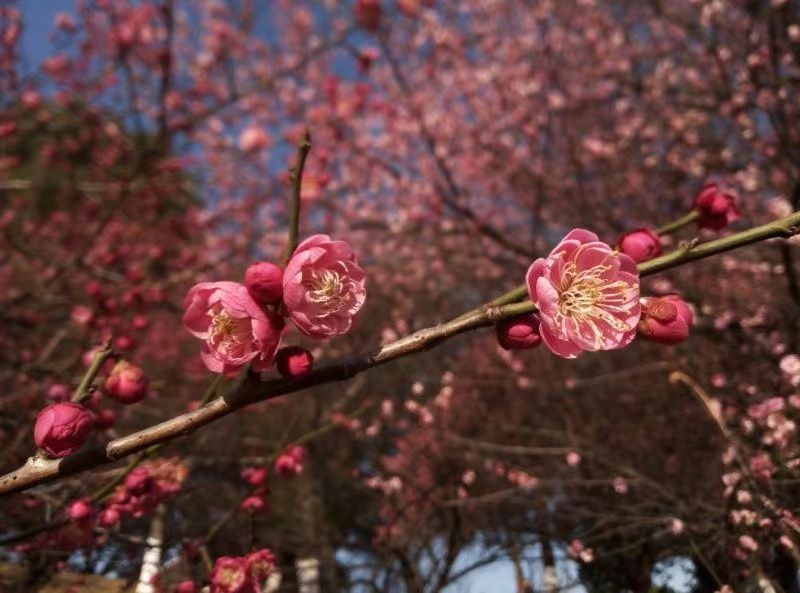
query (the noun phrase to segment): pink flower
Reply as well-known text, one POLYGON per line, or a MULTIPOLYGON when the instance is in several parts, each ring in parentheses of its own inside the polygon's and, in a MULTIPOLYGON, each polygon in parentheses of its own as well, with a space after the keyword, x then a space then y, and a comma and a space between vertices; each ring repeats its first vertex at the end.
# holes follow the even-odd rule
POLYGON ((245 285, 253 299, 261 305, 267 305, 275 303, 282 298, 283 288, 283 272, 280 267, 269 262, 259 262, 249 266, 245 274, 245 285))
POLYGON ((253 300, 245 286, 234 282, 199 283, 191 288, 184 302, 185 310, 183 321, 191 333, 205 342, 201 357, 209 371, 220 373, 234 371, 252 361, 254 371, 264 370, 271 364, 279 343, 283 324, 277 316, 263 309, 253 300))
POLYGON ((681 520, 677 518, 673 518, 670 522, 669 530, 671 534, 677 536, 683 533, 685 529, 685 523, 681 520))
POLYGON ((104 389, 106 394, 113 399, 124 404, 132 404, 140 401, 147 395, 148 380, 143 370, 138 366, 123 360, 117 363, 113 368, 105 383, 104 389))
POLYGON ((668 295, 663 297, 646 297, 641 299, 642 309, 642 314, 638 327, 639 334, 644 338, 651 341, 663 344, 671 345, 679 343, 687 339, 694 320, 694 316, 688 304, 678 295, 668 295))
POLYGON ((177 584, 175 591, 175 593, 197 593, 199 590, 195 582, 188 580, 184 580, 177 584))
POLYGON ((266 499, 263 496, 253 495, 245 498, 240 505, 241 510, 253 513, 260 512, 266 512, 268 508, 266 499))
POLYGON ((658 256, 662 254, 662 250, 659 237, 655 232, 648 228, 641 228, 629 232, 622 235, 618 242, 620 251, 633 259, 637 263, 643 262, 658 256))
POLYGON ((221 557, 216 560, 211 576, 211 589, 212 593, 242 593, 250 588, 251 582, 247 569, 245 558, 233 557, 221 557))
POLYGON ((241 476, 244 481, 253 486, 258 486, 262 485, 267 481, 268 475, 268 470, 265 468, 254 468, 250 467, 242 470, 241 476))
POLYGON ((259 591, 265 580, 276 570, 277 559, 270 549, 265 548, 251 553, 245 557, 247 572, 259 591))
POLYGON ((624 347, 634 339, 640 315, 638 270, 633 260, 626 255, 617 253, 606 244, 599 241, 594 233, 581 229, 574 229, 553 250, 548 257, 538 259, 530 266, 526 278, 529 295, 540 312, 540 331, 543 341, 555 354, 567 358, 575 358, 583 351, 609 350, 624 347))
POLYGON ((541 342, 541 336, 539 331, 540 321, 539 316, 535 314, 529 314, 502 320, 496 324, 496 334, 499 345, 507 350, 514 350, 529 349, 539 345, 541 342))
POLYGON ((70 394, 68 386, 64 384, 60 383, 53 383, 49 388, 47 392, 47 397, 52 400, 56 402, 66 401, 70 399, 70 394))
POLYGON ((263 149, 269 147, 269 137, 266 131, 261 127, 253 125, 246 128, 242 131, 239 137, 239 144, 240 148, 243 152, 252 153, 263 149))
POLYGON ((706 228, 714 230, 721 230, 740 217, 740 210, 733 195, 722 191, 716 183, 710 183, 705 185, 695 199, 694 209, 701 214, 697 224, 702 228, 706 228))
POLYGON ((412 18, 416 18, 418 15, 421 8, 420 3, 421 5, 421 0, 398 0, 397 5, 400 11, 404 13, 407 17, 412 18))
POLYGON ((83 445, 91 430, 93 423, 92 415, 82 406, 76 403, 67 402, 53 404, 43 409, 37 416, 34 431, 34 438, 37 446, 53 457, 64 457, 78 450, 83 445))
POLYGON ((68 509, 68 515, 71 520, 76 521, 82 521, 90 517, 93 511, 93 508, 91 502, 88 498, 82 498, 71 503, 68 509))
POLYGON ((358 264, 349 244, 343 241, 333 241, 326 235, 314 235, 302 242, 295 251, 284 272, 283 281, 283 293, 284 303, 290 317, 297 327, 308 336, 318 339, 347 333, 351 328, 353 318, 363 306, 365 299, 365 273, 358 264))
POLYGON ((120 514, 118 510, 114 508, 108 508, 103 511, 98 518, 98 523, 102 526, 107 527, 111 527, 119 523, 120 519, 120 514))
POLYGON ((275 462, 275 472, 280 476, 286 478, 295 476, 299 474, 303 471, 305 456, 305 451, 302 447, 294 446, 288 449, 277 458, 275 462))
POLYGON ((276 353, 276 366, 279 372, 284 378, 295 380, 301 379, 309 375, 313 369, 314 357, 307 349, 297 346, 283 347, 276 353))
POLYGON ((758 551, 758 544, 754 538, 748 535, 743 535, 739 537, 739 545, 745 550, 752 552, 758 551))

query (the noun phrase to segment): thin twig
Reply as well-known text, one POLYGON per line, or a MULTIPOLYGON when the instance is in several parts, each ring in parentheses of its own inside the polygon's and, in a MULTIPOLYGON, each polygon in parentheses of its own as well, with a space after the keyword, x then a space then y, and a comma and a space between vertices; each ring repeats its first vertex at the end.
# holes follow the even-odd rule
POLYGON ((299 224, 301 203, 302 177, 307 157, 311 149, 311 139, 310 132, 306 130, 298 147, 297 159, 294 165, 290 169, 290 178, 292 182, 292 192, 290 208, 289 235, 287 247, 284 257, 284 264, 288 262, 297 247, 299 234, 299 224))

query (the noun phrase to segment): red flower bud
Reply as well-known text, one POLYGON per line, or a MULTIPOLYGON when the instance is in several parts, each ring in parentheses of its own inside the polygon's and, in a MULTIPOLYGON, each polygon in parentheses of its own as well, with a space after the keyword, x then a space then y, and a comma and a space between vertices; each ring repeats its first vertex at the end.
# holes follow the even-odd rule
POLYGON ((499 321, 496 325, 496 333, 499 344, 506 350, 516 350, 529 349, 539 345, 541 342, 541 336, 539 331, 540 323, 539 317, 535 314, 526 314, 520 316, 506 319, 499 321))
POLYGON ((279 372, 285 379, 299 380, 309 375, 313 369, 314 358, 310 352, 304 348, 296 346, 288 346, 280 349, 276 355, 276 365, 279 372))
POLYGON ((659 237, 655 232, 648 228, 641 228, 629 232, 622 235, 618 242, 619 250, 633 259, 637 263, 643 262, 658 256, 662 254, 662 249, 660 244, 659 237))
POLYGON ((267 501, 263 496, 253 495, 245 498, 240 505, 241 510, 253 513, 260 512, 266 512, 268 509, 267 501))
POLYGON ((98 518, 98 522, 100 526, 107 527, 111 527, 119 523, 120 519, 120 515, 119 511, 113 508, 108 508, 101 512, 98 518))
POLYGON ((136 403, 140 401, 146 396, 147 392, 148 380, 143 370, 139 367, 126 361, 120 361, 113 368, 105 383, 105 391, 108 396, 117 401, 126 405, 136 403))
POLYGON ((42 410, 37 417, 34 430, 34 437, 37 447, 54 457, 64 457, 78 450, 83 445, 91 430, 93 423, 93 419, 90 413, 82 406, 76 403, 64 402, 50 405, 42 410))
POLYGON ((245 274, 245 285, 253 299, 262 305, 267 305, 275 303, 281 299, 283 294, 283 272, 281 268, 276 265, 269 262, 258 262, 248 267, 245 274))
POLYGON ((134 349, 137 345, 136 339, 130 336, 124 335, 116 338, 114 342, 114 346, 115 350, 120 351, 128 351, 134 349))
POLYGON ((260 486, 264 484, 268 477, 268 470, 265 468, 246 468, 241 471, 241 476, 244 481, 253 486, 260 486))
POLYGON ((277 475, 286 478, 292 477, 302 473, 305 459, 305 448, 298 446, 293 446, 288 449, 277 458, 275 462, 275 471, 277 475))
POLYGON ((93 509, 91 502, 88 498, 82 498, 71 503, 68 509, 68 515, 71 520, 76 521, 81 521, 86 519, 91 516, 93 509))
POLYGON ((96 410, 94 418, 94 424, 97 429, 107 429, 112 427, 117 421, 117 413, 110 409, 99 409, 101 410, 96 410))
POLYGON ((680 343, 688 338, 694 319, 692 311, 685 301, 679 295, 669 295, 662 297, 641 298, 642 313, 638 328, 639 335, 648 340, 669 345, 680 343))
POLYGON ((197 593, 199 590, 197 586, 193 581, 189 580, 184 580, 177 585, 175 589, 175 593, 197 593))
POLYGON ((710 183, 705 185, 695 200, 694 208, 700 215, 698 222, 699 227, 715 230, 721 230, 740 217, 740 211, 734 195, 722 191, 716 183, 710 183))
POLYGON ((55 383, 50 386, 47 393, 47 397, 52 400, 56 402, 60 402, 69 400, 70 396, 69 388, 64 384, 59 383, 55 383))

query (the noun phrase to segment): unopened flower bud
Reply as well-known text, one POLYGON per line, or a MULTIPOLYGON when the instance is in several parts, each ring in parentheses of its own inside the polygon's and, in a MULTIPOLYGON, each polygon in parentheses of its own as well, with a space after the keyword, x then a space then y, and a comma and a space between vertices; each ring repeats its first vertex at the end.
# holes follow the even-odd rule
POLYGON ((76 521, 81 521, 86 519, 91 516, 93 509, 91 502, 88 498, 82 498, 71 503, 68 509, 68 515, 71 520, 76 521))
POLYGON ((276 365, 279 372, 286 379, 298 380, 307 376, 312 372, 313 368, 314 359, 312 355, 307 349, 296 346, 288 346, 280 349, 276 355, 276 365))
POLYGON ((694 208, 699 214, 698 225, 702 228, 706 228, 714 230, 720 230, 725 228, 740 217, 740 211, 735 198, 732 194, 722 191, 716 183, 706 184, 695 199, 694 208))
POLYGON ((516 350, 529 349, 539 345, 541 342, 541 336, 539 331, 540 325, 540 320, 537 314, 527 314, 510 318, 499 321, 496 325, 496 333, 499 344, 506 350, 516 350))
POLYGON ((678 295, 669 295, 662 297, 647 297, 641 299, 642 307, 642 313, 638 328, 639 335, 648 340, 669 345, 677 344, 687 339, 694 320, 694 316, 691 309, 685 301, 678 295))
POLYGON ((136 403, 142 400, 147 394, 148 379, 143 370, 138 366, 126 361, 120 361, 113 368, 105 383, 105 392, 113 399, 126 405, 136 403))
POLYGON ((659 237, 655 232, 648 228, 641 228, 629 232, 622 235, 618 242, 620 251, 633 259, 637 263, 643 262, 658 256, 662 254, 662 250, 659 237))
POLYGON ((274 304, 282 298, 283 294, 283 270, 275 264, 268 262, 258 262, 248 267, 245 274, 245 284, 250 294, 259 304, 264 305, 274 304))
POLYGON ((64 402, 50 405, 42 410, 37 417, 34 430, 34 437, 37 447, 54 457, 64 457, 76 451, 83 445, 91 430, 93 423, 92 415, 82 406, 76 403, 64 402))

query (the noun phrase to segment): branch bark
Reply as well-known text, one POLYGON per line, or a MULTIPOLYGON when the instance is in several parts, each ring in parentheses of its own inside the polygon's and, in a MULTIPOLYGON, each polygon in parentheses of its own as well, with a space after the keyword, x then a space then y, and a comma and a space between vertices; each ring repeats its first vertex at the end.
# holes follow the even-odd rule
MULTIPOLYGON (((320 368, 304 379, 297 381, 274 379, 263 381, 253 378, 247 379, 229 393, 210 402, 197 410, 183 414, 155 425, 61 459, 50 459, 37 455, 32 457, 20 468, 0 478, 0 497, 104 465, 144 450, 154 445, 175 440, 251 404, 302 391, 314 386, 348 380, 360 373, 409 355, 428 350, 453 337, 483 327, 491 326, 498 320, 534 311, 535 307, 531 301, 513 302, 524 297, 526 291, 523 285, 484 305, 447 322, 420 330, 369 353, 358 355, 320 368)), ((691 262, 772 238, 787 238, 800 233, 800 210, 784 218, 719 239, 698 245, 690 244, 663 256, 639 265, 640 275, 645 276, 664 271, 691 262)))

